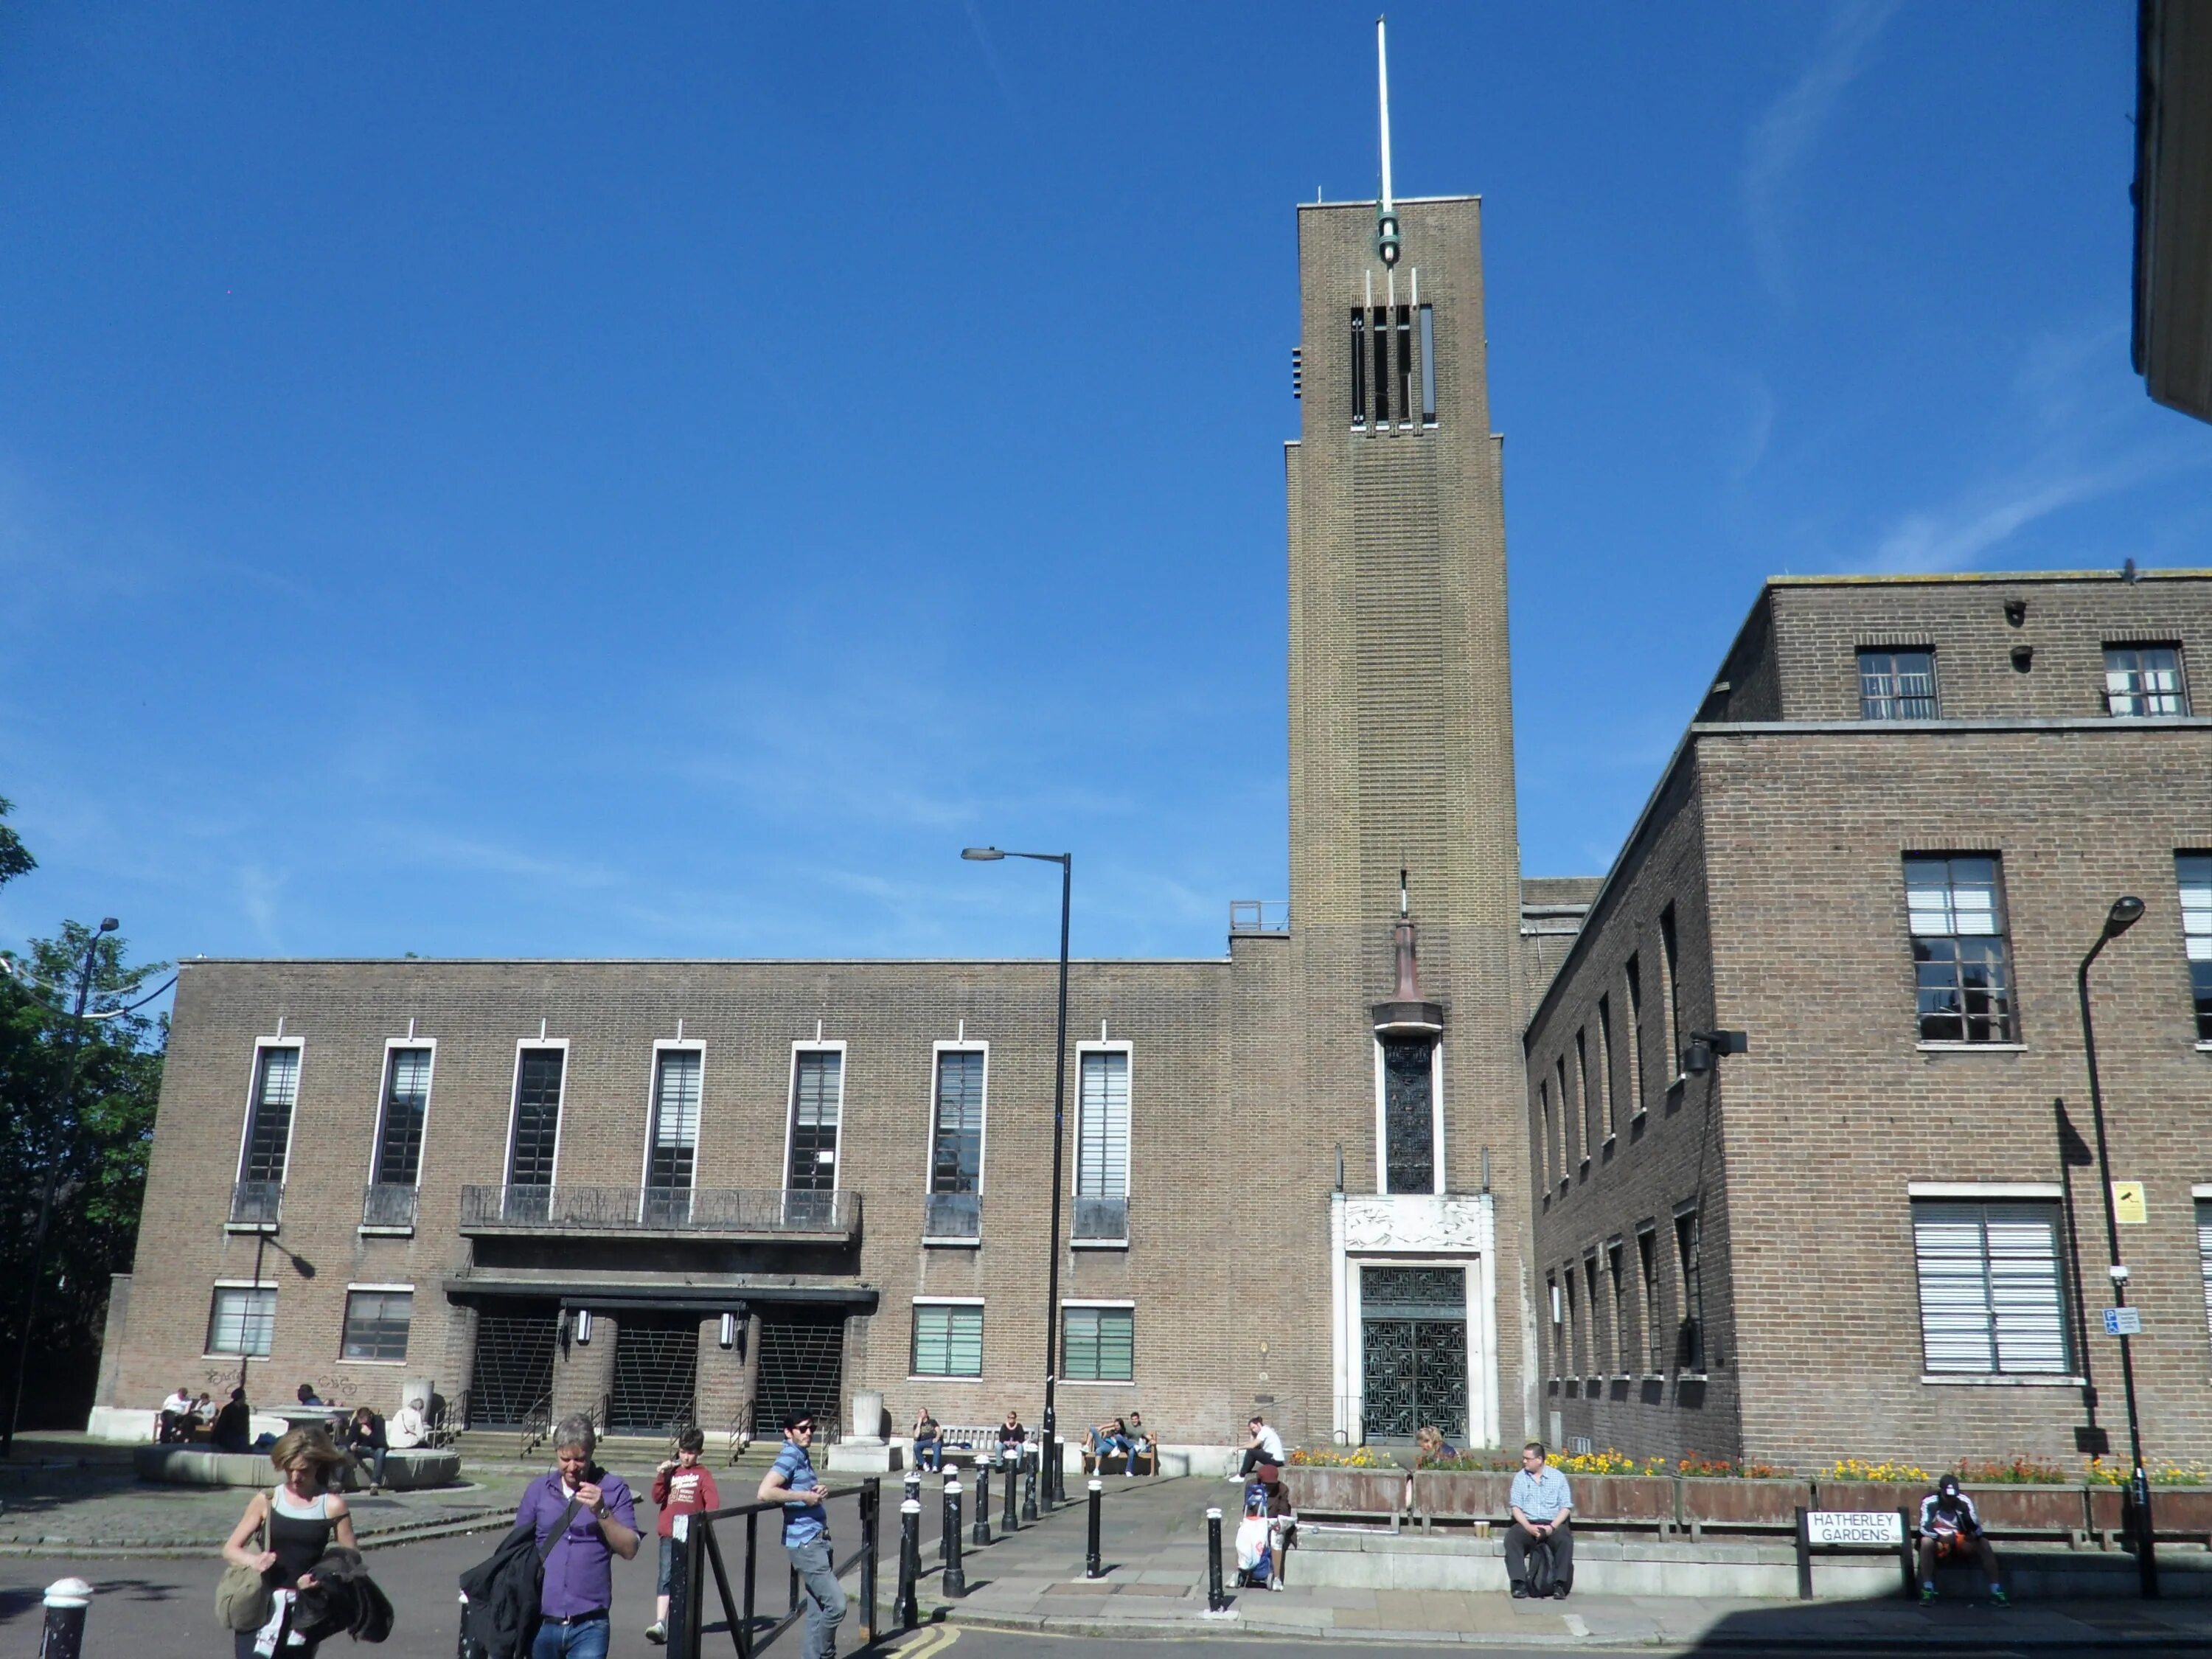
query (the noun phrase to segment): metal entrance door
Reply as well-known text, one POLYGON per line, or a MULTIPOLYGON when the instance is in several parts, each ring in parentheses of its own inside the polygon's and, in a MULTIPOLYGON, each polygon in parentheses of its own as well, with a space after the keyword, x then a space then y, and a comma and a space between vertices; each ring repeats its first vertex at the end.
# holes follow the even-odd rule
POLYGON ((1431 1424, 1454 1443, 1464 1444, 1468 1437, 1468 1372, 1465 1269, 1459 1267, 1364 1266, 1361 1270, 1364 1433, 1370 1440, 1411 1440, 1417 1427, 1431 1424))
POLYGON ((468 1427, 515 1427, 550 1398, 558 1322, 557 1311, 550 1307, 481 1312, 477 1315, 473 1360, 467 1397, 468 1427))
POLYGON ((842 1421, 841 1397, 844 1316, 841 1310, 822 1313, 796 1309, 773 1309, 763 1310, 754 1404, 754 1433, 772 1441, 779 1436, 781 1416, 793 1411, 812 1413, 817 1421, 817 1445, 832 1437, 842 1421))
POLYGON ((699 1331, 696 1318, 632 1314, 617 1318, 608 1430, 615 1433, 662 1435, 694 1423, 699 1331))

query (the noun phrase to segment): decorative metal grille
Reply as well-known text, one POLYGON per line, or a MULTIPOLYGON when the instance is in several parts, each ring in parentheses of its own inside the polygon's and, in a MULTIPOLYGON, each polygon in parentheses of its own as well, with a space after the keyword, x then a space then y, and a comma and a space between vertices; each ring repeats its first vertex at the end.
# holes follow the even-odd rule
POLYGON ((842 1314, 811 1316, 788 1310, 763 1315, 760 1328, 760 1347, 754 1401, 755 1434, 774 1440, 779 1436, 781 1416, 793 1411, 813 1413, 818 1425, 817 1445, 830 1438, 840 1421, 844 1323, 842 1314))
POLYGON ((696 1321, 643 1322, 640 1316, 618 1316, 608 1427, 612 1433, 665 1434, 695 1421, 699 1328, 696 1321))
POLYGON ((482 1312, 477 1317, 472 1370, 467 1396, 469 1427, 517 1427, 525 1422, 530 1413, 550 1395, 556 1341, 557 1314, 550 1309, 519 1313, 482 1312))
POLYGON ((1364 1426, 1367 1437, 1382 1440, 1409 1439, 1422 1425, 1433 1425, 1449 1439, 1463 1443, 1468 1431, 1468 1382, 1464 1269, 1455 1267, 1367 1267, 1362 1269, 1364 1426))
POLYGON ((1387 1186, 1391 1193, 1427 1193, 1434 1190, 1432 1044, 1427 1041, 1393 1039, 1383 1042, 1384 1097, 1387 1186))

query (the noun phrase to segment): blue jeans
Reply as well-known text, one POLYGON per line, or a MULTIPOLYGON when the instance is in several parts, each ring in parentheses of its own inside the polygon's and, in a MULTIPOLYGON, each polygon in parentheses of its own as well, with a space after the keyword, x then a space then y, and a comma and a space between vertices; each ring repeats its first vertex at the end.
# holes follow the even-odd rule
POLYGON ((941 1438, 918 1442, 915 1448, 917 1467, 933 1472, 941 1471, 943 1461, 943 1447, 941 1438))
MULTIPOLYGON (((833 1659, 837 1631, 847 1611, 848 1598, 834 1571, 831 1544, 825 1536, 806 1544, 786 1547, 787 1558, 799 1573, 807 1610, 800 1648, 800 1659, 833 1659)), ((553 1659, 541 1654, 532 1659, 553 1659)))
POLYGON ((607 1659, 611 1632, 611 1620, 604 1617, 586 1622, 564 1626, 547 1622, 540 1626, 531 1651, 531 1659, 607 1659))

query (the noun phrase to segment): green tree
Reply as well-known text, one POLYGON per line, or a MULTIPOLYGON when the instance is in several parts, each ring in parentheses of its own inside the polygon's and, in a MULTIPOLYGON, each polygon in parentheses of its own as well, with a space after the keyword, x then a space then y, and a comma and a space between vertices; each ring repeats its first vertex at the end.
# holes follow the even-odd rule
MULTIPOLYGON (((22 1426, 80 1426, 93 1396, 111 1274, 128 1268, 133 1255, 167 1030, 167 1017, 150 1018, 131 1006, 146 998, 168 964, 131 964, 125 939, 70 921, 54 938, 36 939, 0 978, 0 1411, 11 1398, 32 1290, 40 1211, 52 1194, 24 1379, 22 1426), (89 960, 86 1018, 74 1016, 76 992, 89 960)), ((34 868, 34 860, 4 821, 0 823, 0 882, 34 868)))

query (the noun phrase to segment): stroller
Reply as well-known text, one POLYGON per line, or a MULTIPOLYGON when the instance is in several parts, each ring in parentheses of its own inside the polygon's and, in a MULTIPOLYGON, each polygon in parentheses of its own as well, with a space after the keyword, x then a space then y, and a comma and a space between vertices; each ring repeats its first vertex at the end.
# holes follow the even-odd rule
POLYGON ((1243 1514, 1235 1537, 1237 1566, 1234 1588, 1281 1588, 1283 1558, 1295 1532, 1295 1521, 1280 1484, 1255 1480, 1246 1487, 1243 1514))

